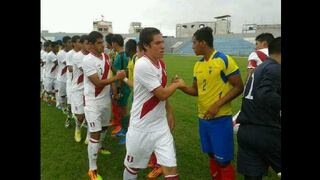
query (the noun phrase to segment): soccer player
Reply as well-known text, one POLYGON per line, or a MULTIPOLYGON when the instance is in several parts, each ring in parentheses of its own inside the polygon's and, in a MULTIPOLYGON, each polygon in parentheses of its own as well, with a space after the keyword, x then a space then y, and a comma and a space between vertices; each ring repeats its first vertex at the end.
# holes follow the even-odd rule
POLYGON ((69 127, 72 119, 73 118, 71 106, 72 105, 71 90, 71 83, 73 78, 72 74, 73 70, 73 67, 72 60, 75 53, 80 51, 81 50, 80 37, 81 36, 76 35, 71 38, 71 44, 72 42, 73 49, 68 52, 65 59, 67 67, 67 78, 66 85, 67 101, 67 105, 68 109, 67 118, 65 122, 65 127, 69 127))
MULTIPOLYGON (((247 73, 246 82, 252 74, 254 70, 257 66, 263 62, 269 57, 268 48, 269 43, 274 39, 274 36, 272 34, 268 33, 263 33, 259 35, 258 35, 255 40, 256 41, 256 45, 255 49, 257 49, 249 55, 248 60, 247 73)), ((234 129, 236 134, 237 132, 237 130, 239 126, 239 124, 237 121, 237 116, 239 115, 240 111, 234 116, 233 115, 234 125, 234 129)))
MULTIPOLYGON (((113 119, 111 122, 112 125, 115 126, 111 133, 113 135, 117 134, 121 129, 121 124, 120 120, 119 107, 117 106, 115 98, 113 98, 112 99, 112 109, 113 119)), ((113 64, 117 53, 113 47, 112 46, 112 38, 113 34, 111 33, 110 33, 105 36, 106 46, 109 51, 109 55, 111 63, 112 66, 113 64)), ((113 82, 111 93, 113 97, 117 97, 117 91, 116 87, 113 82)), ((114 75, 116 74, 116 70, 111 66, 111 69, 114 75)))
POLYGON ((89 53, 88 42, 88 36, 83 34, 80 38, 80 46, 81 50, 75 53, 73 57, 72 59, 71 57, 72 63, 72 77, 70 93, 71 95, 71 103, 72 113, 74 113, 76 117, 75 138, 76 143, 81 141, 81 126, 85 119, 84 108, 84 103, 83 98, 84 100, 83 79, 83 72, 82 68, 83 60, 88 54, 89 53))
POLYGON ((67 68, 66 63, 65 61, 67 52, 69 52, 72 48, 71 39, 72 38, 68 36, 64 36, 62 39, 62 41, 64 48, 59 51, 57 55, 58 63, 57 81, 58 83, 58 96, 57 100, 61 105, 63 112, 66 113, 67 109, 67 104, 66 99, 67 101, 66 94, 66 76, 67 68))
POLYGON ((270 165, 277 173, 281 173, 281 36, 271 41, 269 45, 269 51, 270 57, 257 67, 252 75, 249 79, 244 92, 244 96, 242 100, 242 106, 241 111, 238 117, 238 121, 240 124, 237 136, 238 144, 238 152, 237 167, 239 173, 243 174, 246 180, 262 180, 262 176, 267 174, 268 168, 270 165))
MULTIPOLYGON (((121 81, 116 81, 115 83, 118 97, 116 97, 116 103, 119 108, 120 119, 121 123, 121 131, 116 134, 116 136, 125 136, 128 126, 129 119, 130 117, 128 113, 128 99, 131 91, 128 85, 124 83, 121 81)), ((111 39, 112 43, 112 47, 116 50, 117 54, 116 58, 112 66, 115 70, 116 71, 123 70, 127 69, 128 63, 128 58, 125 52, 124 51, 123 46, 124 41, 122 36, 118 34, 114 34, 111 39)), ((124 144, 127 138, 123 137, 124 138, 120 139, 119 144, 124 144)))
POLYGON ((56 78, 57 68, 58 63, 57 60, 57 54, 59 50, 59 47, 57 43, 56 42, 52 42, 51 45, 51 51, 47 54, 46 59, 46 67, 45 72, 46 76, 45 83, 45 91, 48 93, 49 97, 49 103, 51 106, 54 102, 55 94, 55 87, 54 82, 56 78))
POLYGON ((243 92, 243 84, 238 66, 233 58, 214 49, 213 44, 213 30, 209 27, 204 27, 195 32, 192 39, 192 48, 196 55, 204 55, 195 65, 193 74, 194 78, 192 86, 185 86, 180 88, 183 92, 192 96, 198 96, 198 107, 199 129, 202 151, 209 155, 210 163, 210 168, 212 179, 223 180, 235 180, 235 173, 231 163, 234 151, 233 142, 232 115, 231 101, 243 92))
MULTIPOLYGON (((130 124, 127 134, 126 148, 127 152, 124 161, 125 168, 123 174, 123 180, 132 180, 137 179, 139 169, 146 168, 151 154, 155 152, 159 163, 162 167, 166 180, 170 179, 174 180, 178 179, 175 149, 174 146, 174 141, 168 124, 165 110, 166 100, 174 93, 176 89, 183 85, 184 81, 180 79, 166 87, 167 79, 164 62, 160 60, 164 55, 164 41, 159 30, 155 28, 144 28, 140 33, 139 40, 145 53, 145 55, 138 60, 135 65, 134 76, 134 85, 133 102, 131 111, 130 124)), ((170 121, 170 125, 175 124, 170 121)), ((173 118, 169 120, 174 120, 173 118)))
POLYGON ((82 67, 84 74, 84 95, 85 99, 84 101, 85 105, 84 110, 86 119, 88 123, 88 127, 90 132, 90 138, 88 146, 89 169, 88 174, 91 180, 102 179, 97 170, 97 159, 99 150, 101 147, 101 141, 105 135, 105 131, 110 122, 111 114, 111 105, 110 88, 110 84, 116 80, 122 79, 126 76, 124 71, 119 71, 113 78, 110 68, 111 67, 109 57, 104 53, 104 46, 103 35, 96 31, 92 31, 88 36, 88 40, 90 47, 90 52, 83 61, 82 67))
POLYGON ((47 94, 44 87, 46 79, 45 70, 46 69, 45 66, 46 63, 45 63, 47 55, 51 50, 51 47, 50 43, 52 42, 46 41, 43 45, 43 49, 41 51, 41 73, 42 87, 41 98, 43 98, 46 102, 47 100, 47 94))

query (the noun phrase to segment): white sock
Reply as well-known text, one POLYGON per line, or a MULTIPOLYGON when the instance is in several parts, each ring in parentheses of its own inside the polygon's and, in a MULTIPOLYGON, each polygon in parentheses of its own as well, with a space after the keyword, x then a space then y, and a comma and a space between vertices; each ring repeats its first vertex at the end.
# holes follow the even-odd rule
POLYGON ((100 136, 99 145, 99 149, 104 146, 102 146, 103 142, 104 138, 105 140, 106 133, 106 129, 105 131, 101 131, 100 136))
POLYGON ((78 120, 76 116, 75 115, 76 119, 75 122, 76 120, 76 128, 75 126, 76 130, 80 130, 81 128, 81 124, 78 120))
POLYGON ((89 141, 90 137, 90 132, 88 127, 87 130, 86 139, 88 139, 89 141))
POLYGON ((60 101, 59 97, 60 98, 58 94, 58 92, 55 93, 56 102, 56 106, 57 108, 60 104, 60 103, 59 99, 60 101))
POLYGON ((137 180, 138 175, 137 174, 138 172, 137 171, 133 171, 133 170, 129 168, 132 173, 127 170, 127 166, 124 170, 123 175, 123 180, 137 180))
POLYGON ((98 144, 99 141, 92 138, 90 138, 88 146, 88 151, 89 165, 89 169, 92 170, 96 170, 97 168, 97 162, 96 164, 98 155, 99 142, 98 144))

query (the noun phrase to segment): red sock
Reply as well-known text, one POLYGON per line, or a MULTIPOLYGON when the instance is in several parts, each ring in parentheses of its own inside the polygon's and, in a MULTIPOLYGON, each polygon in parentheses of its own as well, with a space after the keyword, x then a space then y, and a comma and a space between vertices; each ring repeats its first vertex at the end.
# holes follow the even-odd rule
POLYGON ((230 164, 225 167, 218 167, 218 174, 216 178, 218 180, 235 180, 235 171, 232 165, 230 164))
POLYGON ((112 112, 114 116, 114 122, 116 126, 117 126, 121 125, 120 120, 119 108, 115 102, 112 102, 112 112))
POLYGON ((158 164, 157 163, 157 160, 155 155, 153 152, 150 158, 150 162, 154 165, 158 164))
POLYGON ((215 159, 210 157, 209 159, 210 165, 210 173, 213 178, 215 178, 217 175, 218 171, 218 167, 215 161, 215 159))

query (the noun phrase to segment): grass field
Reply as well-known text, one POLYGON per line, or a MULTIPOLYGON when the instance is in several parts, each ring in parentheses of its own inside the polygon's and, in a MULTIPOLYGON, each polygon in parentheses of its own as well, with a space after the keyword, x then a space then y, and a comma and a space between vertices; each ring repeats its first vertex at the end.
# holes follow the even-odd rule
MULTIPOLYGON (((54 107, 48 107, 46 103, 41 102, 41 180, 80 180, 88 179, 87 172, 88 168, 87 147, 83 142, 85 138, 85 128, 82 132, 83 139, 81 143, 74 142, 74 125, 67 130, 64 126, 65 117, 62 112, 54 107)), ((209 169, 209 165, 207 155, 201 152, 198 128, 196 98, 187 95, 177 90, 174 95, 169 100, 173 107, 176 120, 176 127, 173 135, 175 140, 178 168, 181 180, 210 180, 209 169)), ((125 145, 118 145, 119 138, 110 136, 110 130, 104 143, 105 145, 112 153, 111 155, 99 155, 98 162, 98 167, 99 173, 104 179, 111 180, 122 180, 123 164, 125 153, 125 145)), ((165 58, 167 68, 168 82, 170 82, 172 77, 177 74, 184 79, 187 84, 191 85, 193 77, 193 66, 199 57, 190 56, 166 55, 165 58)), ((245 79, 246 73, 246 58, 235 57, 241 71, 242 79, 245 79)), ((235 113, 240 109, 241 101, 241 97, 238 97, 233 103, 233 112, 235 113)), ((139 174, 139 179, 145 179, 146 175, 151 169, 144 169, 139 174)), ((274 179, 278 179, 274 172, 270 170, 269 176, 265 178, 269 180, 274 179)), ((235 135, 235 160, 237 150, 236 137, 235 135)), ((242 176, 237 174, 237 180, 243 180, 242 176)), ((232 162, 235 166, 235 161, 232 162)), ((164 179, 162 177, 157 179, 164 179)))

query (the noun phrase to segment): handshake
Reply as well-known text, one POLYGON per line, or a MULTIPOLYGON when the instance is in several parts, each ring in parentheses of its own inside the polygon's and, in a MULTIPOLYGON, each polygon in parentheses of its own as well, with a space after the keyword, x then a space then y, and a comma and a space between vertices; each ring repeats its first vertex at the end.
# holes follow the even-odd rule
POLYGON ((178 75, 175 75, 173 79, 172 77, 172 82, 170 83, 175 84, 177 84, 178 88, 180 89, 184 87, 186 87, 186 85, 183 79, 179 78, 178 75))
POLYGON ((126 76, 125 70, 121 70, 117 71, 116 77, 118 78, 116 79, 124 79, 126 76))

